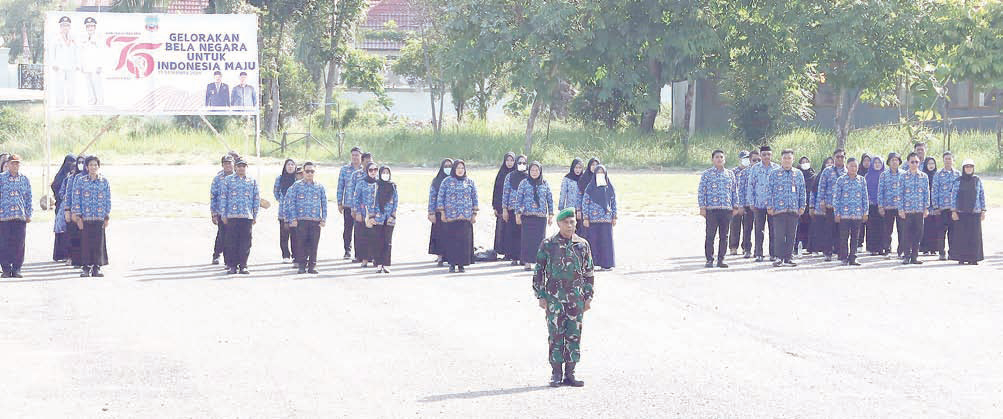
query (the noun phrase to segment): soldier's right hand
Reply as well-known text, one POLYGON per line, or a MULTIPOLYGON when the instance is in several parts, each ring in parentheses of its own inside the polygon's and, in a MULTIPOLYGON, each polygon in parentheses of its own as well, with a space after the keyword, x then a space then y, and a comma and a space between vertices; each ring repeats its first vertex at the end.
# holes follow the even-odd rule
POLYGON ((435 214, 429 214, 427 218, 433 224, 435 224, 436 220, 436 218, 435 214))
POLYGON ((547 300, 542 298, 538 300, 540 308, 545 309, 547 309, 547 300))
POLYGON ((216 215, 214 215, 211 217, 211 221, 213 225, 218 225, 218 219, 216 215))

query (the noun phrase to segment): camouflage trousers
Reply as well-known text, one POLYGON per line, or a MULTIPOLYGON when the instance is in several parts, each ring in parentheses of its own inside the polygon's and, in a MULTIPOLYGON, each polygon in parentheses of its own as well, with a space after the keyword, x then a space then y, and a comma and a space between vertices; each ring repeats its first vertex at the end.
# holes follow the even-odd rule
POLYGON ((552 296, 546 296, 547 303, 546 318, 548 327, 549 359, 550 363, 579 362, 580 356, 580 346, 584 306, 584 301, 580 299, 562 303, 552 296))

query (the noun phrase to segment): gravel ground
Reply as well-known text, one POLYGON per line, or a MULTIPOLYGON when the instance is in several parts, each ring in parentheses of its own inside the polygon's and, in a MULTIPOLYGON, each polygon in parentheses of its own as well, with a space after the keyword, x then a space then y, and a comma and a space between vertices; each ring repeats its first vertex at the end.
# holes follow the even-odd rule
MULTIPOLYGON (((587 381, 583 389, 545 387, 549 378, 544 317, 532 296, 530 274, 503 263, 478 263, 465 274, 449 275, 425 254, 429 226, 420 207, 402 209, 391 275, 381 275, 332 257, 340 255, 340 224, 326 227, 321 243, 320 276, 298 276, 278 259, 276 221, 264 218, 255 228, 249 276, 228 276, 208 262, 214 228, 206 219, 179 218, 114 220, 108 229, 111 264, 104 279, 79 278, 76 271, 47 261, 52 242, 51 223, 31 223, 24 280, 0 280, 0 401, 5 417, 525 417, 836 418, 1003 417, 1003 337, 998 328, 1003 298, 1000 223, 992 216, 986 223, 987 262, 975 267, 932 261, 917 268, 867 256, 855 270, 805 257, 798 268, 774 268, 737 258, 728 269, 703 269, 703 220, 695 216, 624 217, 616 229, 618 268, 597 274, 595 308, 586 315, 579 378, 587 381)), ((491 222, 483 219, 477 226, 477 244, 490 242, 491 222)))

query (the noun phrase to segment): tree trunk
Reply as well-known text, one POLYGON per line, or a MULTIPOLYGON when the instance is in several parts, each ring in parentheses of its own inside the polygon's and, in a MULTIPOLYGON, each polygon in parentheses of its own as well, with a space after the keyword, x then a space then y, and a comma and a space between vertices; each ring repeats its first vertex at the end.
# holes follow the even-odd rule
POLYGON ((653 133, 655 120, 660 110, 661 102, 661 89, 664 84, 661 77, 662 65, 660 61, 653 59, 649 59, 648 66, 648 82, 649 98, 647 102, 647 108, 642 112, 642 116, 639 128, 642 133, 653 133))
POLYGON ((490 95, 487 89, 485 80, 481 80, 476 83, 477 91, 477 111, 478 119, 483 121, 487 121, 487 113, 488 103, 490 95))
POLYGON ((997 146, 998 156, 997 168, 999 168, 1003 162, 1003 94, 997 95, 997 102, 1001 102, 998 107, 998 114, 996 118, 996 128, 997 146))
POLYGON ((684 144, 688 146, 690 139, 694 136, 696 128, 695 126, 696 118, 696 80, 691 79, 687 81, 687 87, 685 101, 685 117, 687 132, 687 136, 685 137, 684 144))
POLYGON ((843 123, 843 116, 845 112, 847 88, 841 86, 838 90, 834 112, 834 122, 833 120, 836 140, 836 148, 845 148, 846 141, 846 137, 843 131, 844 124, 843 123))
POLYGON ((534 99, 534 100, 529 117, 527 121, 527 125, 525 138, 524 151, 525 155, 530 155, 532 150, 533 142, 533 133, 535 122, 542 106, 542 104, 539 91, 534 99))
POLYGON ((336 76, 335 78, 336 68, 335 60, 333 58, 328 64, 328 72, 325 84, 324 109, 324 117, 322 126, 326 129, 330 127, 332 123, 332 106, 334 86, 336 82, 336 76))
POLYGON ((438 125, 436 131, 441 132, 443 124, 444 118, 444 105, 445 91, 445 87, 444 83, 440 83, 439 106, 439 114, 438 125))
POLYGON ((837 148, 846 148, 848 136, 852 126, 853 114, 860 101, 860 90, 858 89, 851 93, 845 88, 841 88, 837 105, 836 119, 835 121, 837 137, 837 148))
MULTIPOLYGON (((270 138, 274 139, 277 134, 279 123, 279 117, 281 102, 280 98, 279 63, 279 58, 276 54, 275 61, 275 74, 271 79, 269 85, 270 106, 266 120, 266 135, 270 138)), ((281 46, 284 34, 284 28, 285 22, 279 23, 279 29, 276 42, 276 48, 277 54, 281 54, 281 46)))
MULTIPOLYGON (((437 118, 435 98, 435 90, 434 79, 430 63, 429 53, 427 47, 427 38, 423 29, 422 34, 422 41, 423 59, 426 77, 428 83, 430 99, 431 117, 431 122, 436 135, 440 134, 440 125, 437 118)), ((439 115, 441 118, 441 113, 439 115)))

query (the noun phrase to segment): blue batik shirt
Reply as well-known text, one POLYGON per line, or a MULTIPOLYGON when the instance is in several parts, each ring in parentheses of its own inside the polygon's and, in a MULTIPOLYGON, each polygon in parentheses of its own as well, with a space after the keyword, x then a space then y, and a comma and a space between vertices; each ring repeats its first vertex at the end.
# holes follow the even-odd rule
POLYGON ((907 213, 921 213, 928 210, 930 205, 930 186, 928 176, 923 172, 918 171, 915 173, 907 172, 901 175, 902 191, 902 210, 907 213))
POLYGON ((336 194, 337 204, 343 208, 351 206, 345 204, 345 198, 351 195, 348 188, 351 184, 354 172, 361 169, 348 164, 340 168, 336 194))
POLYGON ((781 168, 772 171, 768 178, 768 185, 769 195, 767 201, 767 209, 775 211, 775 214, 791 212, 799 214, 803 211, 806 201, 806 187, 804 177, 800 170, 793 169, 787 170, 781 168))
POLYGON ((820 174, 818 188, 816 194, 816 200, 814 208, 818 211, 823 211, 828 207, 833 207, 829 201, 832 196, 832 188, 837 179, 847 174, 845 167, 830 166, 824 169, 820 174))
POLYGON ((952 190, 956 179, 961 176, 961 172, 954 169, 949 170, 945 168, 936 173, 933 180, 933 186, 931 192, 931 208, 936 210, 947 209, 951 208, 952 195, 952 190))
POLYGON ((442 181, 437 199, 438 211, 444 212, 444 217, 450 221, 457 220, 470 220, 475 216, 478 211, 478 200, 476 187, 474 181, 467 177, 460 179, 450 176, 442 181))
POLYGON ((702 173, 698 187, 698 191, 697 195, 699 208, 711 210, 714 209, 725 209, 732 210, 740 206, 737 195, 737 179, 732 171, 724 168, 718 169, 712 167, 706 170, 702 173))
POLYGON ((31 186, 27 177, 22 174, 15 176, 11 176, 9 172, 5 172, 0 175, 0 221, 4 221, 19 220, 24 221, 31 218, 33 209, 32 206, 32 199, 31 186))
POLYGON ((395 225, 396 221, 396 214, 398 207, 398 194, 395 186, 392 197, 383 207, 380 207, 378 201, 378 192, 379 188, 377 186, 377 195, 370 204, 366 207, 366 218, 373 218, 375 225, 395 225))
POLYGON ((780 168, 779 164, 772 161, 768 167, 762 161, 750 167, 748 175, 749 177, 745 204, 754 208, 765 209, 767 205, 767 199, 769 194, 768 185, 768 176, 771 171, 780 168))
POLYGON ((748 181, 749 167, 738 166, 732 169, 736 179, 737 191, 736 195, 737 199, 736 205, 743 207, 747 206, 746 202, 748 187, 748 181))
POLYGON ((533 185, 528 178, 520 182, 516 198, 517 204, 515 208, 515 213, 524 216, 531 216, 546 217, 554 214, 554 206, 552 193, 547 182, 544 180, 537 186, 533 185), (539 198, 539 205, 534 198, 534 188, 539 198))
POLYGON ((859 174, 852 178, 848 175, 844 175, 838 178, 832 187, 832 193, 830 199, 831 204, 834 210, 834 215, 846 219, 861 219, 868 214, 869 204, 865 178, 859 174))
POLYGON ((607 210, 605 203, 599 203, 594 201, 588 193, 584 193, 582 197, 582 205, 583 219, 587 220, 591 223, 611 223, 617 216, 617 202, 615 193, 610 194, 609 208, 607 210))
POLYGON ((235 174, 225 177, 223 184, 223 193, 221 197, 221 216, 224 218, 238 218, 255 220, 257 216, 260 203, 260 193, 257 181, 246 176, 242 177, 235 174))
POLYGON ((78 179, 74 182, 72 214, 80 217, 85 221, 102 221, 108 219, 111 207, 110 188, 109 182, 102 176, 98 175, 97 179, 91 179, 88 175, 78 179))
POLYGON ((887 209, 901 209, 903 204, 902 197, 902 176, 904 172, 900 167, 896 172, 889 168, 880 174, 879 181, 877 205, 882 208, 887 209))
MULTIPOLYGON (((512 171, 506 175, 503 184, 502 206, 504 210, 514 210, 518 207, 517 194, 517 187, 513 188, 511 185, 511 177, 519 171, 512 171)), ((525 175, 528 179, 528 174, 525 175)))
POLYGON ((213 179, 210 189, 210 205, 211 215, 216 216, 220 215, 222 213, 221 202, 221 198, 223 185, 223 181, 227 175, 224 171, 220 171, 213 179))
POLYGON ((352 210, 354 214, 365 217, 366 209, 375 199, 375 195, 377 191, 377 186, 376 182, 371 183, 364 179, 363 179, 354 187, 354 195, 352 199, 353 205, 352 210))
POLYGON ((283 219, 289 222, 296 221, 312 221, 325 222, 328 214, 328 205, 325 187, 317 182, 308 182, 301 180, 295 182, 285 193, 286 204, 285 214, 283 219))
POLYGON ((563 177, 562 180, 557 207, 558 211, 568 208, 578 208, 580 195, 577 181, 574 180, 567 177, 563 177))
POLYGON ((356 190, 361 184, 366 183, 367 174, 364 168, 354 171, 346 186, 343 207, 347 208, 351 208, 353 212, 361 205, 355 200, 358 196, 356 190))

